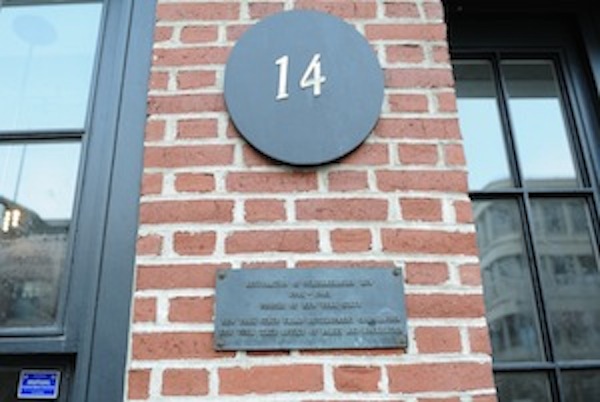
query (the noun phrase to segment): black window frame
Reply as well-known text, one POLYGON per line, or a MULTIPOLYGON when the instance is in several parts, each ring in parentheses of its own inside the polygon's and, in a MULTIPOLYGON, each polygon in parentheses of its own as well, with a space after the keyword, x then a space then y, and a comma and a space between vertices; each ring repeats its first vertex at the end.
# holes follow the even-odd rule
MULTIPOLYGON (((444 0, 445 9, 449 32, 449 41, 452 60, 492 60, 501 123, 503 128, 509 159, 509 169, 515 181, 514 188, 491 191, 472 191, 469 196, 475 201, 511 199, 518 202, 526 251, 530 259, 531 272, 536 300, 543 299, 538 270, 540 265, 535 248, 532 223, 527 221, 527 217, 532 216, 531 200, 540 197, 581 198, 594 201, 589 203, 595 239, 600 239, 600 105, 598 97, 600 90, 600 5, 585 1, 536 0, 520 1, 444 0), (564 104, 574 104, 573 109, 567 109, 565 119, 571 132, 579 135, 573 145, 576 168, 582 175, 579 189, 558 190, 549 188, 531 189, 523 186, 523 179, 519 177, 515 151, 505 97, 506 90, 497 67, 500 59, 543 58, 544 54, 553 61, 558 71, 560 90, 568 98, 564 104), (579 47, 554 46, 565 43, 563 39, 570 36, 579 47), (572 63, 578 59, 582 63, 572 63)), ((555 380, 560 378, 562 370, 600 370, 600 359, 580 361, 556 361, 548 350, 549 340, 552 336, 543 306, 537 305, 537 312, 541 323, 544 354, 550 361, 532 362, 493 362, 493 368, 496 373, 555 372, 549 379, 553 398, 557 401, 566 401, 560 386, 555 380)))
POLYGON ((33 328, 26 330, 4 331, 0 335, 0 354, 8 364, 33 364, 37 361, 48 364, 53 361, 59 367, 72 367, 69 401, 122 401, 128 349, 141 178, 143 163, 143 143, 146 120, 146 106, 155 21, 156 0, 42 0, 4 0, 0 7, 60 3, 78 3, 97 2, 103 5, 87 120, 84 131, 62 130, 0 132, 0 141, 14 141, 48 139, 81 138, 83 154, 73 219, 70 229, 70 249, 64 311, 59 328, 33 328))

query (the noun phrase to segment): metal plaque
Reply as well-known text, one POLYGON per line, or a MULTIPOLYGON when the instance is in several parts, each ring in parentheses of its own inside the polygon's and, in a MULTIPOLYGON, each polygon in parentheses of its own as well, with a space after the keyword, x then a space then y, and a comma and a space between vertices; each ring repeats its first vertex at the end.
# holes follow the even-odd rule
POLYGON ((216 295, 215 350, 271 350, 398 348, 407 346, 407 327, 402 274, 399 269, 369 268, 365 269, 340 268, 336 269, 282 269, 220 270, 217 276, 216 295))
POLYGON ((293 165, 318 165, 336 160, 357 148, 367 137, 379 118, 384 94, 384 75, 374 50, 368 42, 353 26, 330 14, 308 10, 294 10, 279 13, 264 19, 249 29, 237 42, 230 55, 225 69, 224 88, 225 101, 232 120, 241 134, 254 148, 272 158, 293 165))

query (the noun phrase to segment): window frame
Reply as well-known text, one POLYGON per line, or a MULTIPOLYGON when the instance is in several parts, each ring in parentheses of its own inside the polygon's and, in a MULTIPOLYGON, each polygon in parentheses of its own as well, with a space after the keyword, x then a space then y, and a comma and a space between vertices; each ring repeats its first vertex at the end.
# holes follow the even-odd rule
MULTIPOLYGON (((84 130, 53 130, 30 132, 0 132, 0 139, 10 141, 34 139, 82 138, 82 155, 74 213, 69 235, 70 241, 66 272, 66 301, 59 316, 59 328, 33 328, 25 330, 5 331, 0 335, 0 355, 12 356, 13 360, 49 359, 72 362, 71 385, 69 400, 95 402, 123 399, 123 395, 128 346, 140 193, 146 106, 155 21, 156 0, 98 0, 103 6, 93 78, 88 105, 88 117, 84 130)), ((93 0, 68 1, 52 0, 41 1, 5 0, 0 7, 28 4, 68 3, 87 3, 93 0)))
POLYGON ((509 157, 509 170, 515 181, 513 188, 499 190, 470 192, 471 199, 477 201, 510 199, 518 203, 522 233, 532 278, 541 333, 543 352, 547 361, 533 362, 493 362, 493 368, 496 373, 555 373, 548 378, 554 400, 563 401, 562 387, 557 384, 565 370, 600 369, 600 359, 592 360, 557 361, 549 349, 552 336, 549 321, 541 300, 545 300, 539 275, 540 263, 534 240, 533 223, 528 220, 533 216, 531 202, 542 197, 579 198, 586 200, 594 223, 592 230, 596 241, 600 238, 600 191, 598 183, 600 175, 600 109, 598 99, 600 86, 600 6, 581 2, 547 1, 531 0, 527 2, 518 1, 445 0, 446 19, 448 23, 450 49, 453 62, 463 59, 478 60, 496 60, 493 67, 501 123, 509 157), (562 190, 524 187, 515 156, 515 144, 505 96, 506 89, 498 70, 500 55, 504 59, 540 57, 544 55, 553 56, 559 79, 559 87, 565 106, 572 104, 572 108, 566 107, 565 121, 571 133, 575 133, 576 140, 572 144, 576 167, 581 175, 579 189, 562 190), (563 26, 562 22, 568 17, 571 31, 567 32, 562 29, 544 30, 538 35, 541 26, 551 25, 554 18, 557 25, 563 26), (564 47, 565 39, 571 35, 576 35, 575 40, 581 48, 564 47), (501 25, 504 20, 510 21, 510 25, 501 25), (567 62, 580 59, 581 63, 567 62), (553 43, 564 44, 557 47, 553 43), (509 29, 497 29, 503 26, 509 29))

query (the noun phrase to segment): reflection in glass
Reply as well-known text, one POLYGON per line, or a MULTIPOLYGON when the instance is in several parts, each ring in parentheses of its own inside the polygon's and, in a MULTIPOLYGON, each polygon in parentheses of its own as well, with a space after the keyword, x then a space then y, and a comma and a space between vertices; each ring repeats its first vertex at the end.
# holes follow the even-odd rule
POLYGON ((583 402, 596 401, 600 396, 600 371, 586 370, 577 371, 567 372, 563 374, 563 381, 565 385, 565 400, 571 402, 583 402))
POLYGON ((502 73, 506 83, 511 121, 524 184, 530 187, 534 187, 542 185, 562 188, 577 186, 576 176, 572 154, 557 81, 553 64, 549 61, 506 61, 501 64, 502 73))
POLYGON ((60 280, 66 257, 68 226, 72 214, 80 152, 80 142, 38 142, 4 145, 0 147, 0 328, 43 326, 52 325, 56 319, 60 280))
POLYGON ((0 130, 67 129, 83 129, 86 112, 101 11, 101 3, 87 3, 85 4, 64 4, 21 6, 3 6, 0 15, 0 130))
POLYGON ((474 201, 474 210, 483 280, 487 319, 489 324, 494 361, 527 361, 543 359, 538 321, 535 307, 533 291, 521 230, 521 220, 517 203, 513 200, 498 200, 494 201, 474 201))
POLYGON ((541 281, 554 340, 554 353, 558 359, 600 359, 600 292, 600 277, 599 260, 596 253, 597 244, 591 231, 592 224, 588 206, 584 199, 534 199, 532 203, 534 226, 534 240, 539 257, 541 281))
POLYGON ((471 191, 493 188, 501 188, 512 187, 508 165, 507 158, 498 108, 497 97, 490 64, 485 61, 457 61, 454 66, 454 72, 456 79, 457 103, 466 156, 469 167, 469 187, 471 191))
POLYGON ((549 382, 546 374, 540 373, 495 373, 495 380, 498 391, 498 398, 499 402, 547 402, 552 400, 551 396, 549 382))

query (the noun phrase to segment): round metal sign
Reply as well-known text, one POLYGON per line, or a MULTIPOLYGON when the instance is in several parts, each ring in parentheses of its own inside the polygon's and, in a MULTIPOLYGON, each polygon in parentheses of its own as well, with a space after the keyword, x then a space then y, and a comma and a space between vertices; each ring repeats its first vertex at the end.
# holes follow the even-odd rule
POLYGON ((238 130, 251 145, 271 158, 293 165, 317 165, 333 161, 352 151, 364 141, 374 126, 380 114, 384 90, 383 73, 373 50, 365 38, 350 25, 328 14, 312 11, 290 11, 277 14, 260 22, 247 31, 236 44, 227 63, 225 73, 225 101, 231 117, 238 130))

